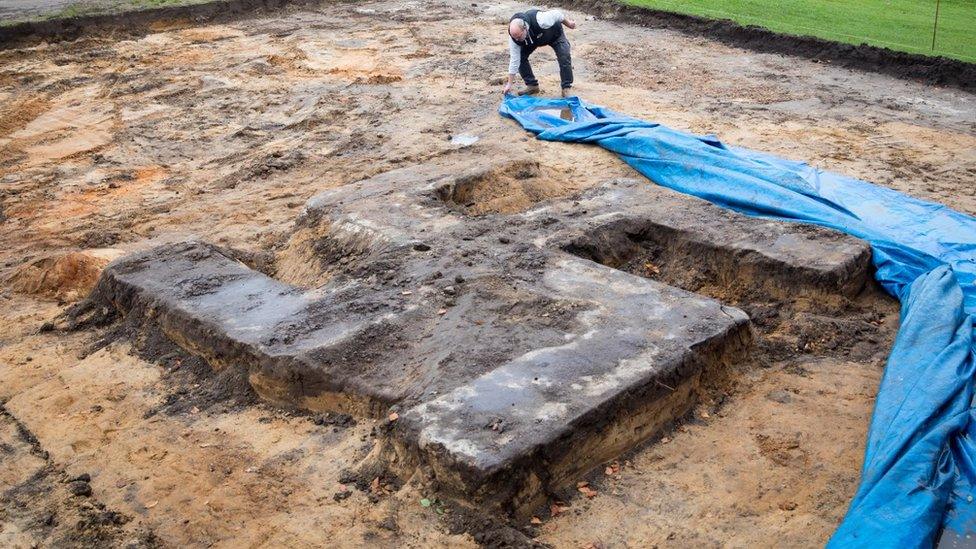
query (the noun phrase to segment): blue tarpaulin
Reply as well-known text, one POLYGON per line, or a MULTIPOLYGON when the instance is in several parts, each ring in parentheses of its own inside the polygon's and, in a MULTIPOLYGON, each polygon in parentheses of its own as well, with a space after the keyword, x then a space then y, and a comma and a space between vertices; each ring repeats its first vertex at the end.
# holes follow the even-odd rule
POLYGON ((751 216, 805 222, 835 229, 870 242, 878 283, 901 302, 901 325, 882 378, 868 435, 860 485, 829 546, 916 547, 933 546, 942 530, 962 535, 976 532, 976 421, 972 421, 975 359, 974 326, 976 311, 976 218, 857 179, 819 170, 804 163, 728 145, 711 136, 698 136, 627 116, 573 98, 559 99, 505 96, 499 112, 545 140, 596 144, 618 154, 624 161, 657 184, 751 216))

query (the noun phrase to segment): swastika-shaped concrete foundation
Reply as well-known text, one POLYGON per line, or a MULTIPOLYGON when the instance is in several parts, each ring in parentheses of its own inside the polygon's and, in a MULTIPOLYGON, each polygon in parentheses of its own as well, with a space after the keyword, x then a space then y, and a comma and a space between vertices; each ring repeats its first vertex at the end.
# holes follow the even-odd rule
POLYGON ((448 165, 402 168, 310 199, 280 257, 277 280, 248 268, 216 247, 199 241, 168 245, 118 260, 107 268, 94 295, 158 327, 183 348, 207 358, 215 368, 243 368, 259 395, 281 405, 382 417, 395 405, 400 417, 386 442, 399 467, 429 466, 443 488, 472 501, 524 510, 541 503, 547 492, 572 482, 592 467, 633 447, 688 411, 711 374, 746 357, 751 340, 746 313, 715 300, 612 268, 648 256, 676 268, 694 262, 697 276, 737 292, 854 293, 868 280, 869 250, 865 243, 823 229, 747 218, 636 180, 612 181, 570 199, 549 201, 521 214, 472 216, 465 213, 472 185, 485 185, 484 174, 506 168, 492 164, 474 173, 454 174, 448 165))

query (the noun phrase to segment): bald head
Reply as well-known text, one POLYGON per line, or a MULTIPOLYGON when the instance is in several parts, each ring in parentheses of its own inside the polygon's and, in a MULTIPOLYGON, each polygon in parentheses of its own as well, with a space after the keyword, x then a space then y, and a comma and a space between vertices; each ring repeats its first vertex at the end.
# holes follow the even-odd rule
POLYGON ((524 41, 528 33, 529 25, 524 19, 518 18, 510 20, 509 29, 509 35, 516 41, 524 41))

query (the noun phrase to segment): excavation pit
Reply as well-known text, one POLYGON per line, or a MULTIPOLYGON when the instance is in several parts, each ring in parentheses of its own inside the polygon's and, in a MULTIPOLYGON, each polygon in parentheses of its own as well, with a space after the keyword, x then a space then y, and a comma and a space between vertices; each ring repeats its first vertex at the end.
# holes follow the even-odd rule
POLYGON ((437 188, 437 194, 445 203, 463 213, 470 215, 482 215, 495 213, 509 214, 522 212, 545 200, 568 195, 580 188, 566 177, 534 160, 521 160, 498 166, 479 169, 458 177, 451 184, 437 188))
MULTIPOLYGON (((150 532, 165 545, 191 546, 232 541, 239 545, 310 546, 326 544, 456 546, 493 543, 501 537, 432 484, 396 483, 359 465, 376 441, 413 406, 405 400, 392 424, 386 407, 354 426, 333 425, 325 412, 298 413, 256 402, 235 360, 210 373, 207 362, 174 349, 160 331, 124 322, 63 334, 54 315, 95 283, 103 265, 69 293, 49 297, 46 284, 71 273, 39 261, 108 246, 129 253, 196 235, 250 266, 304 293, 347 279, 391 276, 401 292, 436 287, 428 296, 457 326, 449 351, 466 359, 485 333, 521 334, 521 323, 552 321, 555 336, 580 312, 552 300, 507 296, 490 312, 505 323, 486 322, 491 291, 506 295, 511 279, 499 277, 476 295, 481 270, 499 272, 510 258, 517 278, 537 261, 515 249, 525 246, 563 253, 552 232, 567 229, 566 216, 534 212, 577 192, 542 200, 515 214, 470 214, 448 207, 428 189, 436 219, 461 219, 451 242, 418 234, 415 243, 394 252, 433 260, 468 251, 437 279, 403 281, 387 255, 336 247, 281 248, 308 197, 413 164, 450 160, 455 174, 498 161, 537 159, 564 181, 586 187, 634 174, 624 161, 601 147, 540 141, 497 113, 501 85, 486 75, 505 70, 507 6, 482 3, 424 4, 425 16, 405 4, 377 2, 262 10, 209 23, 175 14, 149 27, 104 34, 87 26, 69 42, 5 52, 0 137, 11 139, 0 153, 4 171, 2 279, 17 273, 3 297, 2 380, 6 426, 23 426, 37 443, 8 428, 11 496, 3 507, 11 544, 33 546, 97 535, 108 544, 126 544, 150 532), (378 56, 373 72, 403 75, 399 82, 372 83, 331 71, 340 55, 358 52, 378 56), (60 474, 92 476, 90 498, 69 496, 59 482, 60 474), (80 152, 56 160, 39 148, 59 143, 80 152), (134 518, 121 527, 95 520, 104 510, 134 518), (305 159, 289 168, 273 157, 282 151, 305 159), (471 147, 448 139, 460 133, 480 137, 471 147), (77 516, 72 509, 91 503, 94 515, 77 516), (358 491, 340 471, 359 473, 358 491), (459 307, 484 292, 474 310, 459 307), (19 286, 43 278, 45 286, 19 286)), ((856 489, 872 407, 900 316, 895 299, 868 299, 865 291, 842 309, 817 310, 825 300, 738 302, 699 285, 684 286, 748 313, 756 341, 744 354, 757 363, 729 371, 736 383, 707 391, 675 427, 602 465, 552 495, 556 512, 537 510, 538 521, 492 518, 545 545, 663 546, 824 544, 843 516, 856 489), (575 488, 587 480, 594 496, 575 488)), ((976 162, 972 121, 976 104, 960 91, 771 53, 748 52, 643 20, 648 26, 573 13, 583 24, 568 34, 581 67, 578 92, 587 100, 631 115, 863 179, 973 215, 976 198, 969 193, 976 162)), ((656 247, 615 265, 636 275, 648 260, 661 271, 651 280, 684 287, 656 247)), ((410 376, 435 391, 444 355, 413 361, 410 376)), ((559 94, 555 60, 547 50, 538 63, 544 91, 559 94)), ((481 355, 470 363, 489 365, 529 351, 534 342, 513 342, 504 355, 481 355)), ((332 240, 325 223, 307 236, 332 240)), ((350 360, 368 365, 357 349, 349 348, 350 360)), ((484 425, 506 432, 506 425, 491 419, 484 425)), ((425 470, 402 481, 430 478, 425 470)), ((117 27, 133 20, 112 16, 117 27)))
POLYGON ((872 279, 870 247, 867 243, 835 231, 814 226, 751 218, 717 207, 695 198, 675 193, 635 180, 619 180, 608 186, 585 193, 572 207, 589 219, 587 229, 581 234, 573 234, 561 245, 565 251, 617 269, 656 280, 694 292, 735 301, 772 298, 790 300, 800 297, 856 296, 872 279), (618 204, 618 211, 609 217, 604 212, 618 204))

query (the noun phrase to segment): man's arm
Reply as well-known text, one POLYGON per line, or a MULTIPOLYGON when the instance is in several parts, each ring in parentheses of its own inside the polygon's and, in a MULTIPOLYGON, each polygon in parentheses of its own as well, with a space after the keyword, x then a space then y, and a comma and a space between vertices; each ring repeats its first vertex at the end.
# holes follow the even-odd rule
POLYGON ((510 55, 508 71, 508 78, 503 90, 503 93, 509 93, 514 82, 514 76, 519 70, 521 58, 521 48, 510 36, 509 41, 509 51, 510 55))

